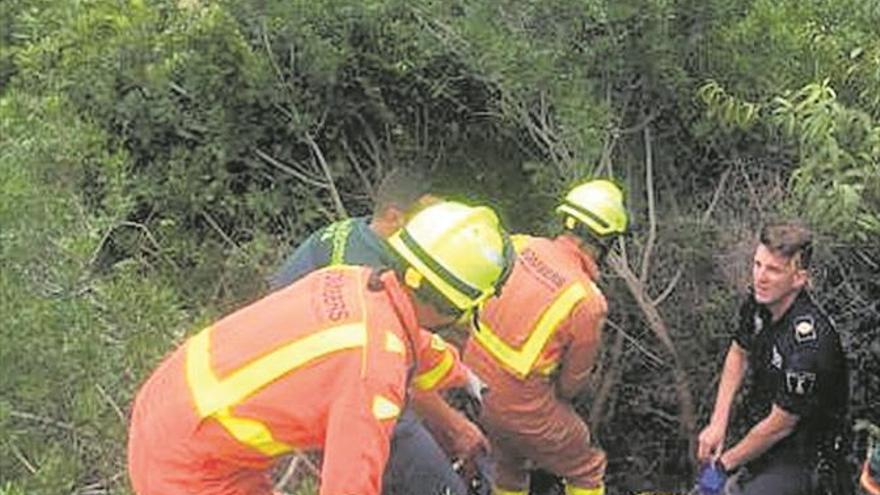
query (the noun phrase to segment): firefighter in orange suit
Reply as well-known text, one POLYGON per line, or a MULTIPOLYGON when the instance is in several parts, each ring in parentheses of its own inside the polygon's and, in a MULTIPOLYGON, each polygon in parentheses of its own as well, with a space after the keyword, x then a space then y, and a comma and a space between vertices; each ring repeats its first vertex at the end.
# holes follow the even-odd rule
POLYGON ((620 189, 610 181, 593 180, 574 187, 556 211, 562 215, 565 232, 553 239, 522 236, 513 236, 517 259, 504 293, 489 300, 479 313, 479 320, 464 353, 465 364, 487 384, 489 392, 484 399, 481 421, 490 436, 495 465, 495 495, 527 495, 529 483, 528 468, 533 465, 565 478, 567 495, 598 495, 604 493, 605 453, 592 443, 588 427, 576 413, 570 402, 584 386, 595 360, 607 307, 606 299, 594 283, 599 277, 597 262, 603 258, 614 238, 626 232, 628 219, 620 189))
POLYGON ((464 384, 467 373, 458 361, 456 352, 438 337, 422 329, 453 321, 499 290, 512 263, 513 251, 493 212, 487 208, 445 201, 426 208, 388 240, 397 256, 394 269, 383 271, 364 267, 338 266, 322 269, 226 317, 188 339, 160 365, 137 394, 133 408, 128 447, 129 473, 137 495, 269 495, 272 489, 269 472, 275 458, 291 452, 323 450, 320 495, 374 495, 380 492, 382 471, 389 451, 389 435, 406 399, 408 385, 424 390, 464 384))

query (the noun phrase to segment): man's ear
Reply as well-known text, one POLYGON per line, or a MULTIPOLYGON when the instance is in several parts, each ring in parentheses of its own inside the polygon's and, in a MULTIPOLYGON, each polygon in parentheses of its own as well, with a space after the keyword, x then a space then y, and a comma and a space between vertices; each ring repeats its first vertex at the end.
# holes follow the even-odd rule
POLYGON ((809 282, 809 273, 807 269, 801 268, 796 268, 795 271, 793 283, 796 288, 800 290, 808 286, 809 282))
POLYGON ((388 206, 382 213, 382 220, 388 225, 392 227, 392 230, 396 230, 402 228, 405 224, 407 219, 404 211, 396 206, 388 206))

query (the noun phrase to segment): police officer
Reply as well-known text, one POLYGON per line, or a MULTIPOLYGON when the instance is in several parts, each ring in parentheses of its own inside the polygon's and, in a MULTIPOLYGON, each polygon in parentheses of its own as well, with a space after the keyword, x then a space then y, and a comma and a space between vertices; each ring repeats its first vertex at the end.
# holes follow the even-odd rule
POLYGON ((707 495, 721 493, 728 474, 738 468, 745 468, 728 487, 730 493, 753 495, 804 495, 818 493, 847 493, 848 489, 831 479, 843 464, 840 449, 843 443, 838 435, 845 430, 848 387, 846 363, 839 336, 831 321, 817 305, 808 290, 812 235, 806 227, 794 222, 764 226, 753 259, 753 287, 740 309, 740 324, 727 352, 711 422, 699 434, 698 457, 704 464, 699 482, 707 495), (725 450, 725 440, 732 402, 749 368, 752 373, 751 391, 745 400, 750 429, 742 439, 725 450))

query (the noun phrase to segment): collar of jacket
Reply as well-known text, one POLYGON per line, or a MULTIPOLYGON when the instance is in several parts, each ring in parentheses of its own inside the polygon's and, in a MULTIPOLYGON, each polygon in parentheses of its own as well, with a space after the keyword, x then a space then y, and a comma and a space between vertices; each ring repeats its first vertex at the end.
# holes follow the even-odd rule
POLYGON ((599 269, 592 257, 581 249, 575 240, 565 234, 555 237, 553 242, 578 261, 591 280, 598 280, 599 276, 599 269))
POLYGON ((419 336, 419 326, 414 306, 411 297, 401 285, 394 271, 392 270, 386 270, 380 274, 380 279, 392 305, 404 329, 409 346, 413 364, 417 357, 417 349, 415 343, 419 336))

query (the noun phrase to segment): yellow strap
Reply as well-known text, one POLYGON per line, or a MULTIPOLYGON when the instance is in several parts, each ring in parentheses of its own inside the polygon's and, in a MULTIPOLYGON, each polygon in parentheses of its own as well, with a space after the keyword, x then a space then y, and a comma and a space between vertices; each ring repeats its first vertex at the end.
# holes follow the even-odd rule
POLYGON ((442 359, 437 365, 423 373, 416 376, 413 380, 413 384, 417 389, 425 391, 434 389, 448 374, 454 365, 454 357, 452 351, 446 348, 442 359))
POLYGON ((566 484, 565 495, 604 495, 605 491, 604 485, 600 485, 599 487, 588 488, 578 487, 570 484, 566 484))
POLYGON ((212 328, 208 327, 193 337, 187 345, 186 376, 200 418, 215 417, 233 437, 267 455, 273 456, 292 450, 291 446, 275 440, 266 426, 257 420, 231 416, 231 407, 280 377, 316 359, 334 352, 366 346, 367 330, 363 322, 332 327, 298 339, 256 359, 236 370, 223 379, 217 379, 210 364, 210 336, 212 328))
POLYGON ((399 406, 389 399, 380 395, 376 395, 373 399, 372 408, 372 412, 375 418, 380 421, 397 418, 400 413, 400 406, 399 406))
MULTIPOLYGON (((484 321, 480 321, 478 331, 474 332, 474 337, 494 358, 514 372, 521 378, 525 378, 531 371, 540 354, 560 323, 567 317, 575 305, 589 294, 583 284, 575 282, 563 291, 544 312, 527 339, 519 349, 511 347, 492 330, 484 321)), ((590 282, 591 289, 595 291, 595 286, 590 282)))

